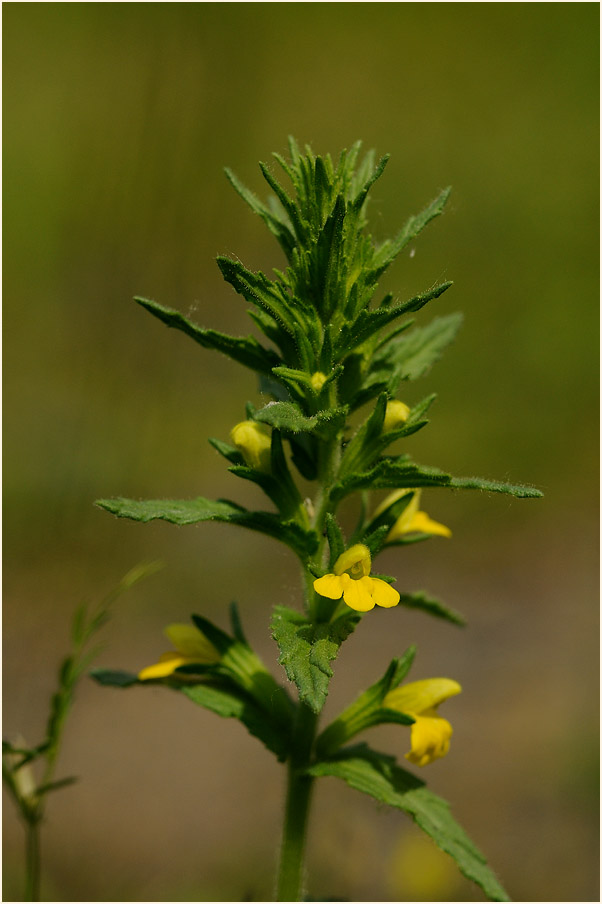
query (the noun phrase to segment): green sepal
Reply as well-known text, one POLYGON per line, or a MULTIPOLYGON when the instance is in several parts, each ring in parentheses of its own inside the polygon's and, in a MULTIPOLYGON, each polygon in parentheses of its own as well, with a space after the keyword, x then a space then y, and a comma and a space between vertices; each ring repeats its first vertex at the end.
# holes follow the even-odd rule
MULTIPOLYGON (((194 624, 199 630, 220 653, 220 660, 217 666, 220 673, 231 679, 285 729, 291 729, 294 706, 285 690, 273 677, 247 643, 229 635, 203 616, 194 613, 191 617, 194 624)), ((195 668, 182 666, 178 671, 185 672, 195 668)))
POLYGON ((90 676, 98 683, 104 686, 109 686, 122 688, 129 687, 139 682, 137 675, 126 671, 100 668, 94 668, 89 672, 90 676))
POLYGON ((270 373, 273 367, 281 363, 279 356, 271 350, 263 347, 254 337, 233 337, 211 329, 204 329, 193 323, 176 310, 162 306, 151 300, 135 296, 135 301, 167 325, 180 330, 204 347, 218 351, 249 368, 260 373, 270 373))
POLYGON ((284 606, 275 606, 271 622, 272 634, 280 650, 279 663, 285 668, 288 678, 296 684, 300 699, 304 702, 316 713, 320 712, 327 697, 329 681, 333 674, 330 664, 337 656, 340 645, 353 631, 362 618, 356 613, 345 613, 330 623, 313 623, 301 613, 284 606))
POLYGON ((235 465, 244 465, 244 458, 241 452, 231 445, 216 438, 209 437, 208 441, 213 448, 220 454, 230 462, 235 465))
POLYGON ((486 859, 451 815, 448 803, 428 790, 424 782, 397 765, 393 757, 372 750, 366 745, 358 745, 339 752, 336 757, 319 762, 307 771, 314 777, 331 776, 342 779, 353 788, 369 795, 378 801, 406 812, 426 834, 430 836, 437 846, 453 858, 464 876, 479 885, 491 901, 510 901, 509 897, 488 865, 486 859))
POLYGON ((344 535, 333 513, 327 512, 325 522, 326 531, 329 547, 329 568, 333 569, 336 561, 340 555, 344 552, 346 547, 344 535))
POLYGON ((466 626, 466 620, 461 614, 452 608, 446 606, 437 599, 429 596, 424 591, 419 591, 412 593, 400 593, 399 605, 407 608, 418 609, 432 616, 443 619, 459 626, 466 626))
POLYGON ((411 646, 401 657, 393 659, 383 677, 364 692, 333 721, 319 736, 316 743, 316 753, 319 758, 331 756, 335 751, 358 733, 376 725, 386 723, 413 724, 414 718, 406 714, 383 707, 383 703, 387 694, 398 686, 410 670, 416 653, 416 646, 411 646))
POLYGON ((234 524, 254 530, 272 537, 286 544, 304 561, 316 551, 318 546, 318 537, 315 531, 307 530, 292 520, 284 520, 274 513, 250 511, 228 500, 210 500, 203 497, 191 500, 134 500, 122 498, 98 500, 95 504, 118 517, 146 523, 153 520, 163 520, 180 526, 207 521, 215 521, 234 524))

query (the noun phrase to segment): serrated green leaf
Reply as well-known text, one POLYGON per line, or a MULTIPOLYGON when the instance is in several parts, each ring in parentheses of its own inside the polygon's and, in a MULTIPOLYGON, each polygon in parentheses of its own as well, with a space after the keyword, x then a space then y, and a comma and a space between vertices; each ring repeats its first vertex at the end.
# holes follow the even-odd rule
POLYGON ((480 886, 489 899, 496 901, 510 901, 509 897, 488 865, 485 858, 452 816, 447 802, 430 791, 423 782, 396 764, 394 758, 374 751, 363 744, 340 753, 337 757, 318 763, 308 771, 315 777, 330 776, 342 779, 353 788, 369 795, 378 801, 408 813, 422 830, 431 837, 437 846, 453 858, 464 876, 480 886))
POLYGON ((268 512, 253 512, 226 500, 210 500, 203 497, 191 500, 135 500, 120 498, 98 500, 95 504, 118 517, 124 518, 145 523, 154 520, 164 520, 177 525, 192 524, 207 521, 215 521, 236 524, 265 534, 281 541, 291 548, 304 561, 316 551, 318 544, 318 539, 315 531, 302 528, 298 523, 290 520, 282 520, 278 515, 268 512))
POLYGON ((337 656, 340 645, 353 632, 361 617, 354 613, 344 614, 331 623, 312 623, 302 614, 283 606, 276 606, 271 621, 272 634, 280 650, 279 664, 283 665, 290 680, 294 682, 298 688, 300 699, 309 705, 314 712, 319 713, 324 705, 328 691, 328 685, 333 673, 330 664, 337 656))
POLYGON ((233 337, 211 329, 204 329, 193 323, 176 310, 162 306, 155 302, 141 297, 136 297, 135 301, 168 326, 180 330, 193 339, 205 348, 213 349, 222 353, 257 372, 270 374, 273 367, 281 363, 279 356, 270 349, 265 348, 252 337, 233 337))
POLYGON ((512 484, 475 477, 467 478, 457 478, 451 477, 449 487, 456 489, 474 489, 510 495, 520 498, 539 498, 543 496, 543 492, 536 488, 528 486, 512 484))
POLYGON ((183 685, 177 688, 193 702, 206 708, 224 718, 235 718, 242 722, 250 733, 257 738, 282 761, 288 756, 289 734, 266 716, 266 712, 243 691, 233 686, 229 688, 205 683, 193 685, 183 685))
POLYGON ((448 187, 441 192, 420 214, 410 217, 397 237, 393 240, 387 240, 380 247, 374 256, 372 268, 369 277, 371 282, 375 282, 395 259, 407 244, 414 239, 431 220, 442 213, 452 188, 448 187))
POLYGON ((401 382, 405 380, 415 380, 424 375, 441 356, 444 350, 454 339, 462 323, 463 316, 457 313, 448 316, 435 318, 428 326, 415 328, 401 336, 395 331, 383 341, 380 349, 376 352, 371 365, 370 382, 380 382, 386 380, 389 391, 393 396, 397 393, 401 382))
POLYGON ((425 593, 421 591, 412 593, 401 593, 400 598, 399 605, 409 608, 418 609, 436 617, 441 618, 459 626, 464 626, 466 622, 465 618, 458 612, 450 607, 446 606, 437 599, 429 596, 425 593))

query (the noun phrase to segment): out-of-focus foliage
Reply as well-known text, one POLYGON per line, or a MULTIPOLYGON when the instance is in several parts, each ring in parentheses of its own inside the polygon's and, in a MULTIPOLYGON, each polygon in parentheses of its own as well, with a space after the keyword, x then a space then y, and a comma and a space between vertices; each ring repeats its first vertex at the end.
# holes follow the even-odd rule
MULTIPOLYGON (((240 419, 240 368, 148 318, 130 299, 150 295, 207 328, 239 335, 249 332, 243 308, 211 258, 237 253, 253 271, 273 266, 273 242, 225 181, 224 162, 257 194, 263 181, 248 161, 265 158, 291 132, 321 153, 363 137, 365 146, 391 152, 386 188, 374 187, 370 217, 381 241, 440 187, 454 185, 445 218, 422 235, 414 257, 404 256, 380 285, 405 299, 453 276, 454 286, 438 303, 466 314, 454 347, 408 405, 436 387, 442 402, 435 427, 412 440, 418 461, 444 461, 451 472, 538 483, 546 497, 535 506, 455 493, 438 503, 436 515, 455 535, 427 560, 422 545, 386 552, 392 573, 402 557, 412 586, 424 586, 470 617, 472 635, 435 633, 420 667, 434 675, 440 662, 466 686, 479 684, 453 718, 455 757, 432 767, 431 785, 444 796, 464 800, 459 818, 486 851, 516 899, 590 899, 598 882, 592 823, 597 733, 590 722, 596 707, 582 695, 596 659, 598 199, 597 6, 588 4, 8 4, 4 11, 5 665, 11 678, 4 728, 38 736, 48 689, 33 662, 56 663, 67 628, 70 600, 107 586, 139 558, 166 558, 170 567, 115 614, 109 662, 151 662, 159 626, 200 609, 209 614, 236 596, 256 646, 273 656, 262 626, 273 602, 288 603, 297 577, 292 555, 248 531, 225 545, 227 526, 186 528, 114 522, 91 505, 98 496, 231 496, 233 480, 205 436, 225 438, 240 419), (483 795, 498 809, 495 827, 479 821, 483 795), (269 575, 256 567, 269 548, 269 575)), ((91 683, 83 689, 64 744, 64 771, 88 776, 80 789, 57 796, 45 857, 52 880, 47 892, 59 899, 232 899, 268 897, 281 789, 270 784, 273 764, 227 724, 219 737, 200 709, 198 731, 179 713, 131 693, 118 720, 114 701, 91 683), (255 789, 232 788, 232 801, 246 794, 247 807, 228 810, 204 832, 200 814, 225 797, 232 755, 247 757, 255 789), (180 778, 201 759, 215 777, 204 801, 194 801, 180 778), (153 747, 155 766, 137 760, 140 742, 153 747), (241 865, 237 873, 222 856, 226 839, 241 865), (130 802, 119 814, 109 804, 120 794, 130 802)), ((312 872, 346 876, 346 887, 324 888, 324 896, 386 899, 389 823, 369 805, 333 791, 318 813, 312 872)), ((385 653, 394 657, 403 642, 421 641, 424 620, 408 611, 395 637, 376 619, 339 659, 340 686, 358 690, 369 682, 385 653)), ((5 899, 11 898, 13 867, 20 836, 8 813, 5 899)), ((258 491, 249 484, 243 503, 255 508, 258 491)))

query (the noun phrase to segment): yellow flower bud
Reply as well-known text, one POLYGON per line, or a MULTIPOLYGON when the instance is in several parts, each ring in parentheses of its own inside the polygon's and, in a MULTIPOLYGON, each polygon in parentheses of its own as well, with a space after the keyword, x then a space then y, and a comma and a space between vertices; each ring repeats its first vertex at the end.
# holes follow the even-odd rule
POLYGON ((248 420, 238 423, 231 431, 230 436, 235 446, 242 454, 247 465, 256 470, 269 473, 271 469, 271 433, 268 425, 248 420))
POLYGON ((410 412, 409 406, 402 402, 397 400, 387 402, 382 432, 385 433, 395 430, 402 426, 408 419, 410 412))
POLYGON ((319 393, 323 387, 327 379, 326 375, 319 371, 316 372, 311 375, 311 383, 313 388, 316 393, 319 393))

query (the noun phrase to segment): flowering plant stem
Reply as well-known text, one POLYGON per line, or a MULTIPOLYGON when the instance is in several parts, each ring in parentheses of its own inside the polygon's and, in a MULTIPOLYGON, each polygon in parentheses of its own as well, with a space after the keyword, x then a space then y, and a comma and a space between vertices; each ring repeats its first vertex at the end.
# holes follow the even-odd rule
POLYGON ((199 614, 192 615, 193 625, 172 624, 165 631, 174 648, 136 674, 105 670, 94 675, 100 683, 121 687, 158 681, 223 717, 238 718, 287 768, 288 781, 277 887, 278 901, 299 901, 303 895, 304 857, 312 790, 317 777, 331 775, 382 802, 404 811, 494 900, 509 899, 483 857, 451 816, 447 804, 427 789, 423 781, 365 743, 344 746, 358 734, 384 722, 411 727, 407 760, 421 768, 448 753, 453 726, 436 712, 439 705, 462 690, 457 680, 432 677, 400 686, 413 663, 414 646, 392 660, 383 675, 318 735, 317 729, 339 648, 370 610, 409 607, 460 626, 463 617, 423 592, 397 592, 393 577, 371 573, 373 560, 384 550, 452 533, 419 508, 422 488, 478 489, 521 497, 542 495, 534 488, 471 477, 455 478, 440 469, 415 463, 408 453, 392 454, 389 448, 424 427, 433 394, 411 406, 396 397, 403 383, 422 377, 456 335, 462 317, 452 313, 410 330, 413 320, 396 322, 442 296, 452 284, 447 281, 400 303, 390 294, 373 304, 379 278, 428 223, 442 213, 450 190, 446 189, 419 214, 410 218, 396 237, 379 244, 366 232, 365 199, 386 166, 387 156, 377 162, 371 152, 359 163, 360 143, 341 153, 337 163, 289 141, 291 160, 274 155, 293 186, 290 195, 264 163, 260 168, 274 195, 266 206, 227 170, 231 184, 276 238, 287 260, 286 270, 274 270, 274 278, 247 269, 239 260, 220 256, 217 263, 225 279, 250 306, 248 314, 269 343, 202 328, 174 310, 142 297, 135 301, 164 323, 183 332, 204 347, 216 350, 258 373, 260 393, 270 400, 259 409, 247 402, 245 419, 232 428, 229 443, 212 437, 210 444, 229 462, 231 474, 256 484, 270 500, 271 510, 250 510, 228 499, 103 499, 96 504, 117 516, 143 522, 160 519, 179 525, 215 520, 257 531, 285 543, 301 564, 305 592, 303 613, 284 604, 274 606, 270 626, 289 685, 278 683, 247 643, 236 606, 231 606, 231 635, 199 614), (359 495, 359 521, 348 540, 336 513, 344 497, 359 495), (380 504, 372 502, 371 491, 393 490, 380 504), (354 414, 369 404, 371 411, 359 427, 354 414), (313 484, 312 499, 304 499, 306 484, 313 484))
POLYGON ((287 776, 287 787, 284 818, 277 883, 277 901, 302 901, 304 878, 304 863, 308 823, 314 780, 307 772, 310 763, 318 717, 309 707, 303 704, 298 709, 294 734, 294 753, 288 765, 287 776))

